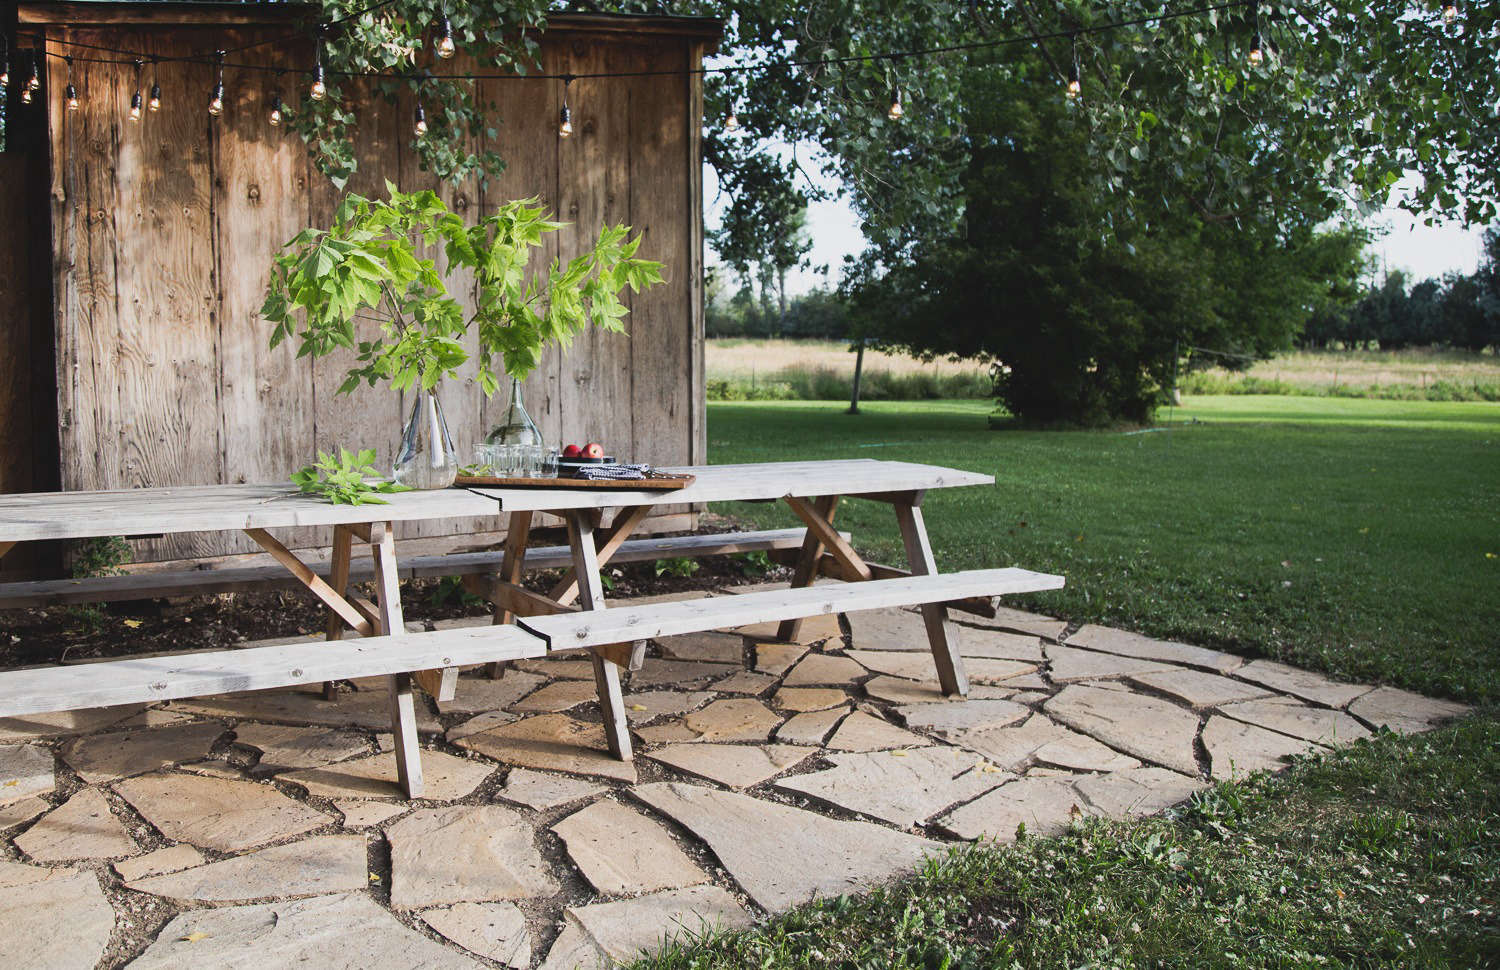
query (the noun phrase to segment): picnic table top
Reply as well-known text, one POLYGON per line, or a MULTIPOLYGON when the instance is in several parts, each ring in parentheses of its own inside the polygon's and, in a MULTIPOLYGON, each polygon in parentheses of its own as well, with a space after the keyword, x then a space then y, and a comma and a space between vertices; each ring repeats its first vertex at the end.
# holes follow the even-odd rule
POLYGON ((315 496, 301 495, 293 485, 221 485, 0 495, 0 542, 314 526, 485 516, 514 511, 537 511, 781 498, 785 496, 850 495, 993 484, 992 476, 929 465, 866 459, 682 467, 662 470, 697 475, 693 485, 674 491, 590 490, 563 488, 455 488, 382 495, 389 503, 357 506, 333 505, 315 496))

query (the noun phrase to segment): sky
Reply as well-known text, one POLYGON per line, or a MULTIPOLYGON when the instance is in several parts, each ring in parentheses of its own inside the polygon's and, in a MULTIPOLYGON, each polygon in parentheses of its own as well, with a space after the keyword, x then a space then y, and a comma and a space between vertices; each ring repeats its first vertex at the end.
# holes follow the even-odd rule
MULTIPOLYGON (((1476 270, 1481 256, 1482 228, 1466 229, 1460 224, 1424 225, 1421 218, 1393 208, 1371 221, 1386 233, 1371 244, 1370 251, 1377 261, 1378 271, 1404 270, 1412 282, 1454 271, 1467 274, 1476 270)), ((807 226, 814 245, 809 257, 813 267, 828 266, 826 277, 813 269, 798 271, 788 275, 788 294, 801 294, 820 286, 836 286, 844 256, 860 252, 864 243, 857 217, 842 200, 831 200, 810 205, 807 226)), ((720 195, 712 169, 704 167, 706 229, 717 229, 725 200, 720 195)), ((710 244, 706 257, 710 266, 718 262, 710 244)))

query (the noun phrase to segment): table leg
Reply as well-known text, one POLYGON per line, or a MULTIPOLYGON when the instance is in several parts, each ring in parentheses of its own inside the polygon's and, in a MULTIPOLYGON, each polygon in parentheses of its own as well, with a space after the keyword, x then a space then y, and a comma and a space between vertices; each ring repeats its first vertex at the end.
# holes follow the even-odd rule
POLYGON ((15 547, 18 543, 14 541, 8 541, 4 542, 0 542, 0 558, 3 558, 9 551, 15 547))
MULTIPOLYGON (((922 607, 922 614, 942 691, 947 696, 967 696, 969 689, 955 629, 949 621, 946 607, 942 604, 927 604, 922 607)), ((905 547, 912 575, 935 575, 937 569, 920 504, 923 495, 919 491, 907 502, 893 504, 905 547)))
MULTIPOLYGON (((346 597, 351 565, 353 534, 346 526, 339 525, 334 527, 329 586, 341 597, 346 597)), ((342 639, 345 625, 341 617, 332 609, 328 609, 325 627, 325 640, 336 641, 342 639)), ((336 696, 335 682, 326 682, 324 686, 324 699, 332 701, 336 696)))
MULTIPOLYGON (((619 677, 619 666, 597 653, 592 653, 591 657, 609 752, 621 760, 628 761, 633 757, 631 740, 627 724, 619 677)), ((574 569, 579 581, 580 606, 585 610, 606 609, 594 539, 594 524, 586 512, 568 511, 566 516, 574 569)))
MULTIPOLYGON (((519 511, 510 514, 506 537, 500 579, 519 586, 523 576, 527 546, 533 515, 532 511, 519 511)), ((516 617, 513 612, 497 605, 492 619, 495 625, 512 623, 516 617)), ((488 676, 493 679, 502 677, 507 664, 502 662, 494 662, 487 665, 488 676)))
MULTIPOLYGON (((813 529, 808 529, 796 562, 792 588, 811 586, 815 581, 825 546, 813 529)), ((838 507, 839 496, 835 495, 819 497, 814 503, 813 510, 822 520, 831 526, 838 507)), ((803 619, 783 620, 778 627, 777 639, 793 643, 799 634, 803 619)))
MULTIPOLYGON (((420 797, 423 787, 419 740, 416 724, 413 676, 405 672, 387 677, 399 785, 408 798, 420 797)), ((388 635, 404 630, 404 616, 399 593, 399 581, 394 550, 394 538, 390 523, 373 524, 369 535, 377 592, 379 628, 376 635, 388 635)))
MULTIPOLYGON (((606 540, 596 549, 598 565, 602 568, 637 529, 652 510, 653 506, 635 506, 617 517, 606 540)), ((550 598, 565 605, 570 603, 579 596, 577 570, 570 568, 550 592, 550 598)))

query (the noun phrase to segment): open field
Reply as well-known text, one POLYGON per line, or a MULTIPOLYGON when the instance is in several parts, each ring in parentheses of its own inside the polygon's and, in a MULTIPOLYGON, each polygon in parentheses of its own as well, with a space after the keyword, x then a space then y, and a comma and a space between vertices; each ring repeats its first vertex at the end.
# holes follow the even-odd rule
MULTIPOLYGON (((1265 380, 1276 380, 1299 386, 1318 387, 1341 385, 1367 386, 1396 384, 1421 386, 1442 381, 1470 383, 1500 383, 1500 356, 1424 348, 1398 351, 1299 351, 1286 353, 1271 360, 1256 363, 1242 374, 1265 380)), ((1224 376, 1240 376, 1231 372, 1215 369, 1206 373, 1224 376)))
MULTIPOLYGON (((1475 717, 1411 739, 1386 734, 1274 776, 1218 786, 1168 816, 1132 823, 1088 821, 1060 837, 962 850, 890 890, 808 906, 754 930, 672 950, 640 965, 651 970, 735 968, 1108 966, 1115 967, 1500 966, 1500 851, 1493 836, 1500 815, 1500 406, 1325 398, 1188 398, 1172 430, 1155 433, 985 431, 986 406, 977 402, 878 404, 856 419, 835 405, 783 402, 710 404, 710 452, 716 462, 818 457, 870 457, 935 462, 996 474, 996 488, 931 492, 928 520, 942 568, 1018 564, 1067 574, 1069 589, 1021 604, 1079 621, 1097 621, 1253 656, 1271 656, 1346 678, 1460 698, 1479 706, 1475 717)), ((873 559, 900 562, 888 508, 850 500, 838 520, 873 559)), ((791 521, 772 506, 734 506, 733 513, 761 525, 791 521)))
MULTIPOLYGON (((715 338, 706 341, 706 366, 709 379, 771 379, 777 373, 790 368, 812 369, 824 367, 852 374, 856 359, 847 342, 822 340, 715 338)), ((899 374, 926 373, 937 375, 984 372, 986 368, 971 361, 954 362, 940 359, 927 364, 908 357, 866 351, 865 367, 870 370, 884 370, 899 374)))

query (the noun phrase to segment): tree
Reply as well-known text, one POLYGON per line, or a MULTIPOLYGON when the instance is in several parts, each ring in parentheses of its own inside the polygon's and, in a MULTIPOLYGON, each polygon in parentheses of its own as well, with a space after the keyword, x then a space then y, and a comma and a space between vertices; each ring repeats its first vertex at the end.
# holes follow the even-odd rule
POLYGON ((789 182, 790 174, 778 160, 756 157, 736 172, 726 188, 732 196, 724 214, 721 228, 713 234, 713 242, 721 257, 745 280, 760 276, 764 295, 774 286, 777 296, 777 331, 785 329, 787 309, 786 277, 790 270, 807 265, 806 255, 813 245, 806 231, 807 195, 789 182))

